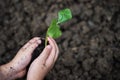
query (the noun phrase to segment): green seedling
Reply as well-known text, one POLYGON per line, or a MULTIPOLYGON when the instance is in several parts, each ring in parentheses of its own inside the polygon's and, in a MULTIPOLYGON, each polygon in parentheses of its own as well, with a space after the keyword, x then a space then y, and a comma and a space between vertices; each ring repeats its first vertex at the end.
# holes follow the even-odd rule
POLYGON ((59 24, 67 21, 71 19, 72 17, 72 15, 71 10, 67 8, 68 9, 60 10, 58 13, 58 18, 57 19, 53 19, 47 31, 45 41, 45 47, 47 44, 47 37, 51 37, 55 39, 56 38, 60 37, 62 34, 62 30, 61 32, 59 24))

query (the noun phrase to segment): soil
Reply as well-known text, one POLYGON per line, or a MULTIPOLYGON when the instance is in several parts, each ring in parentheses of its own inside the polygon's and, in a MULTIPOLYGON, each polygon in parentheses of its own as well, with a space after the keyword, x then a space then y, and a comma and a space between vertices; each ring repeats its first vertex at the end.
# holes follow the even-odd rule
MULTIPOLYGON (((58 59, 54 67, 49 73, 46 77, 45 80, 120 80, 120 0, 63 0, 9 0, 0 0, 0 65, 4 64, 10 61, 15 56, 17 52, 27 41, 36 36, 44 37, 49 24, 50 24, 51 19, 57 16, 57 12, 62 9, 67 7, 71 9, 73 13, 73 19, 61 25, 61 30, 63 31, 63 35, 58 39, 56 39, 58 45, 60 50, 60 54, 58 59)), ((23 78, 19 80, 25 80, 25 78, 23 78)))

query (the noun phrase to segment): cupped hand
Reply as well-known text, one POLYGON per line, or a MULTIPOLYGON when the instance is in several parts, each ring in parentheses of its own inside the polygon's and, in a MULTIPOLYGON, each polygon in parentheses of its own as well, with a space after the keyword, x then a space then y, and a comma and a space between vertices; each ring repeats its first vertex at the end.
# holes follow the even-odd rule
POLYGON ((9 80, 17 78, 19 78, 25 75, 26 71, 26 68, 29 63, 30 63, 32 56, 32 54, 36 47, 40 44, 41 44, 41 41, 39 37, 36 37, 32 39, 28 42, 19 50, 17 54, 12 61, 4 65, 0 66, 0 69, 3 76, 2 75, 3 79, 4 80, 9 80))
POLYGON ((27 80, 43 80, 46 74, 51 70, 55 63, 59 53, 59 51, 58 47, 56 43, 52 38, 48 37, 49 45, 46 46, 43 51, 32 63, 29 69, 27 76, 27 80))

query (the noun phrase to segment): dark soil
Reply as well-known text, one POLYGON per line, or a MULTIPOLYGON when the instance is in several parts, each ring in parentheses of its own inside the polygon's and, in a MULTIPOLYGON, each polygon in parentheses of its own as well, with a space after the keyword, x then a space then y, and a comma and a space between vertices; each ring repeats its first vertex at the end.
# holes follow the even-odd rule
MULTIPOLYGON (((47 76, 45 80, 120 80, 120 0, 0 0, 0 64, 3 64, 9 62, 16 54, 19 49, 29 40, 35 36, 39 36, 44 37, 49 24, 52 18, 57 16, 57 12, 62 9, 67 7, 71 9, 73 13, 73 19, 65 24, 61 25, 61 28, 63 32, 63 34, 60 38, 56 40, 60 49, 60 54, 58 59, 54 67, 47 76)), ((22 79, 20 80, 24 80, 26 79, 22 79)))

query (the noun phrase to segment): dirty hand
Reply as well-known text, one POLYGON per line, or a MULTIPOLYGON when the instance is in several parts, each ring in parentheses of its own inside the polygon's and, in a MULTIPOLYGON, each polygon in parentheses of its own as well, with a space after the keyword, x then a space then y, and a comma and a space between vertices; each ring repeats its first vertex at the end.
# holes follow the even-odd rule
POLYGON ((58 47, 56 43, 53 39, 49 37, 48 39, 49 43, 50 44, 46 46, 43 51, 38 57, 38 58, 35 59, 32 63, 29 69, 27 76, 27 80, 43 80, 45 76, 50 70, 54 65, 58 56, 58 52, 59 53, 58 47))
POLYGON ((17 54, 12 61, 4 65, 0 66, 0 78, 4 78, 0 80, 10 80, 14 79, 19 78, 25 75, 26 71, 26 68, 29 63, 30 63, 32 56, 32 54, 34 50, 41 42, 40 38, 38 37, 36 37, 32 39, 27 43, 19 50, 17 54))

